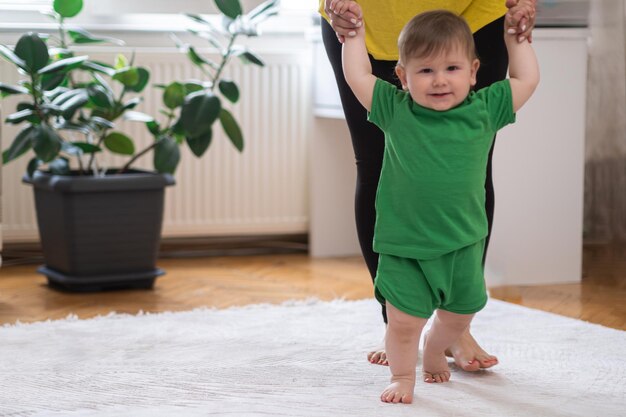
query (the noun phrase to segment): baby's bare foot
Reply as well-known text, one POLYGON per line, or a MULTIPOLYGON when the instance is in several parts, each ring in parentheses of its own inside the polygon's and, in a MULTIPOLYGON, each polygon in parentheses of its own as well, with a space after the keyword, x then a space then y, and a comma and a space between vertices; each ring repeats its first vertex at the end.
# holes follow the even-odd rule
POLYGON ((402 403, 407 404, 412 403, 415 381, 412 379, 397 379, 392 377, 392 383, 381 393, 381 401, 389 403, 402 403))
POLYGON ((460 337, 445 353, 449 357, 454 358, 455 364, 463 370, 472 372, 481 369, 486 369, 498 364, 498 358, 489 354, 480 347, 467 329, 460 337))
POLYGON ((372 351, 367 354, 367 358, 370 363, 379 365, 388 366, 388 362, 385 350, 384 343, 384 339, 382 344, 378 346, 372 351))
POLYGON ((435 351, 431 348, 429 348, 428 341, 428 333, 425 337, 423 360, 423 376, 424 382, 431 383, 441 383, 449 381, 450 377, 450 372, 445 354, 441 351, 435 351))

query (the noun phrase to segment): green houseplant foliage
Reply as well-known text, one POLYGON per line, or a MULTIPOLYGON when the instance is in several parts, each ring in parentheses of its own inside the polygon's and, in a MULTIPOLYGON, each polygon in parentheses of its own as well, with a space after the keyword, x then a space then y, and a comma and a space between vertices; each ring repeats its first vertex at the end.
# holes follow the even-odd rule
POLYGON ((34 155, 28 165, 28 177, 38 169, 57 175, 88 174, 104 175, 98 168, 97 155, 103 151, 128 156, 127 162, 115 173, 127 172, 138 158, 152 152, 155 172, 174 173, 180 161, 180 146, 187 145, 195 156, 201 157, 210 146, 214 125, 218 120, 230 140, 239 151, 243 151, 244 141, 240 127, 233 116, 221 103, 225 99, 235 104, 241 95, 235 81, 223 79, 223 71, 231 58, 237 57, 243 62, 263 66, 263 60, 235 42, 238 36, 257 36, 257 25, 278 11, 278 0, 269 0, 244 15, 239 0, 214 0, 222 16, 222 24, 218 26, 197 15, 187 15, 203 29, 189 31, 206 40, 219 52, 220 60, 214 61, 201 55, 191 46, 174 37, 179 48, 204 74, 203 80, 174 80, 168 84, 157 86, 163 89, 164 122, 156 117, 132 110, 143 100, 140 95, 149 83, 150 69, 136 66, 132 60, 120 54, 112 65, 90 60, 88 56, 76 56, 72 46, 105 42, 124 44, 120 40, 96 36, 82 29, 66 29, 65 20, 79 14, 83 5, 82 0, 55 0, 50 15, 57 23, 58 35, 24 34, 12 48, 0 44, 0 55, 13 64, 25 78, 17 85, 0 84, 0 96, 19 95, 26 97, 4 122, 23 126, 10 145, 2 154, 4 164, 8 163, 32 151, 34 155), (145 148, 137 150, 134 139, 115 129, 115 122, 121 118, 144 123, 154 140, 145 148), (72 158, 76 161, 74 173, 70 168, 72 158))
POLYGON ((24 181, 33 186, 38 223, 45 264, 39 270, 53 287, 82 291, 135 287, 151 288, 156 277, 164 273, 156 265, 162 223, 165 187, 174 184, 172 174, 180 162, 180 146, 187 146, 198 158, 206 152, 211 142, 214 124, 218 121, 238 151, 243 150, 243 135, 234 117, 222 104, 224 99, 236 104, 240 96, 238 84, 221 76, 231 58, 262 66, 261 59, 234 42, 237 36, 255 36, 257 24, 277 12, 277 0, 267 1, 245 15, 238 0, 215 0, 223 22, 216 26, 198 15, 188 15, 203 29, 189 31, 206 40, 217 50, 219 59, 215 61, 201 55, 191 46, 174 37, 178 46, 203 73, 202 80, 174 80, 158 87, 163 89, 163 107, 161 118, 135 111, 150 80, 150 69, 133 65, 134 59, 119 54, 112 64, 96 62, 71 50, 76 45, 104 42, 123 44, 120 40, 96 36, 82 29, 66 29, 64 20, 75 16, 82 10, 82 0, 55 0, 50 15, 57 23, 59 34, 47 35, 32 33, 23 34, 13 49, 0 44, 0 55, 15 65, 24 78, 17 86, 0 83, 1 97, 17 95, 24 98, 5 122, 23 126, 3 155, 4 164, 33 152, 24 181), (143 123, 154 140, 145 148, 137 149, 134 140, 116 127, 116 122, 121 118, 143 123), (126 155, 128 160, 122 167, 106 172, 99 167, 97 155, 104 152, 126 155), (153 156, 154 173, 133 169, 133 162, 151 152, 153 156))

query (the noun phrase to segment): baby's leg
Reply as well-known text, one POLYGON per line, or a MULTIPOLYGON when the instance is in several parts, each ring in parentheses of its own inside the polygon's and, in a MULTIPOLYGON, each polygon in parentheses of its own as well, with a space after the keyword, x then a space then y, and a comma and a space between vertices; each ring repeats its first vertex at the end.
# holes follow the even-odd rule
POLYGON ((445 354, 447 347, 454 343, 468 327, 473 317, 473 314, 458 314, 442 310, 437 310, 432 326, 425 338, 423 362, 423 377, 425 382, 447 382, 450 377, 450 372, 445 354))
POLYGON ((385 343, 387 357, 392 375, 390 384, 381 395, 382 402, 403 403, 411 403, 415 384, 420 335, 427 320, 407 314, 397 309, 387 301, 387 308, 388 322, 385 343))

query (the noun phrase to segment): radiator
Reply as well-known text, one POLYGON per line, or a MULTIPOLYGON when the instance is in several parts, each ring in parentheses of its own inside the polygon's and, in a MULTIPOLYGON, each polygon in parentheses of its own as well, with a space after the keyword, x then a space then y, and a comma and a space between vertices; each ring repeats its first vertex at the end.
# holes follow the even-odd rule
MULTIPOLYGON (((163 235, 167 237, 301 233, 308 230, 308 146, 307 127, 311 115, 310 92, 310 63, 306 51, 260 51, 267 66, 242 65, 236 58, 226 70, 226 77, 238 82, 241 94, 240 102, 234 105, 225 104, 240 123, 245 138, 245 148, 242 154, 233 147, 218 123, 214 125, 212 145, 202 159, 198 159, 185 148, 182 153, 182 159, 175 176, 177 184, 167 190, 163 235)), ((31 241, 38 239, 36 220, 31 187, 20 183, 29 156, 2 167, 2 235, 5 242, 31 241)), ((136 51, 136 63, 149 68, 151 72, 150 85, 184 79, 200 78, 199 74, 183 55, 171 49, 144 48, 136 51)), ((135 109, 155 116, 162 107, 161 90, 152 88, 144 95, 145 101, 135 109)), ((117 128, 137 139, 138 144, 147 144, 153 139, 142 123, 120 122, 117 128)), ((89 58, 112 63, 117 50, 102 48, 88 52, 89 58)), ((0 66, 0 79, 6 83, 16 82, 17 76, 12 66, 4 61, 0 66)), ((18 130, 15 126, 2 124, 2 149, 6 149, 18 130)), ((14 111, 16 97, 2 101, 2 118, 14 111)), ((151 153, 138 162, 137 167, 150 169, 152 164, 151 153)), ((110 167, 119 166, 124 159, 113 157, 101 163, 110 167)))

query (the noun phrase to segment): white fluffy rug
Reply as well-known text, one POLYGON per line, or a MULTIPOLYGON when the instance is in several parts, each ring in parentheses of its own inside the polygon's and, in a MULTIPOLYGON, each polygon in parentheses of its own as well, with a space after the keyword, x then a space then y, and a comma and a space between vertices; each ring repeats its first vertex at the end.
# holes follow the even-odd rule
POLYGON ((75 417, 112 416, 152 417, 163 416, 289 416, 361 416, 445 416, 482 417, 549 416, 614 417, 626 415, 626 333, 493 300, 476 318, 472 331, 488 350, 498 355, 501 363, 493 370, 470 374, 454 368, 450 384, 417 384, 414 405, 382 404, 378 398, 389 377, 388 368, 369 364, 364 358, 368 349, 381 340, 383 333, 378 306, 374 300, 325 302, 313 301, 287 303, 280 306, 259 305, 239 308, 132 316, 114 315, 88 320, 75 319, 0 327, 0 416, 54 416, 75 417))

